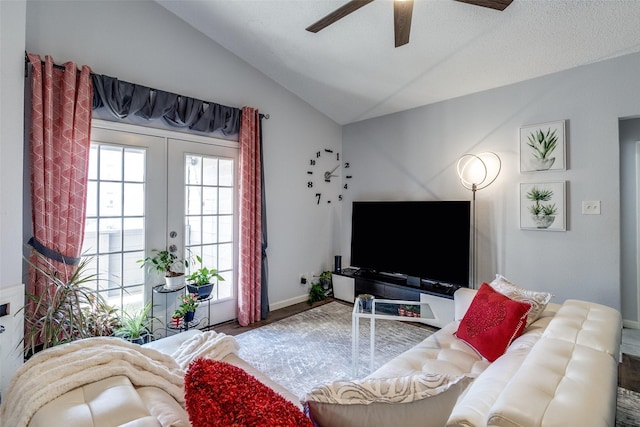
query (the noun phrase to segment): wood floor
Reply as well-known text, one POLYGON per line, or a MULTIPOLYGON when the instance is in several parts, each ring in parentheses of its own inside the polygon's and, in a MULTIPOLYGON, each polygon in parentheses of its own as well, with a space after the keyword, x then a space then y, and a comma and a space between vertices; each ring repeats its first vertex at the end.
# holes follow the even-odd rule
POLYGON ((257 322, 245 327, 239 325, 237 321, 231 321, 215 325, 211 328, 215 331, 234 336, 253 329, 281 320, 285 318, 330 302, 335 301, 345 304, 352 305, 347 303, 329 298, 326 300, 314 303, 310 305, 305 302, 299 303, 276 310, 270 312, 265 320, 257 322))

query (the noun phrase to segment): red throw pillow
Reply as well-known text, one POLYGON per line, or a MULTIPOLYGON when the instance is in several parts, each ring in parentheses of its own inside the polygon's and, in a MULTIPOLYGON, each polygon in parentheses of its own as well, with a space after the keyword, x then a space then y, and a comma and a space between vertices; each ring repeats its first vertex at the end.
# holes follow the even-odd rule
POLYGON ((496 291, 486 283, 482 284, 461 322, 456 333, 457 337, 464 341, 490 362, 494 361, 503 354, 514 339, 521 335, 526 325, 527 316, 531 308, 530 303, 513 300, 496 291))
POLYGON ((306 417, 302 411, 289 401, 240 368, 224 362, 207 359, 197 359, 190 364, 185 377, 185 392, 186 408, 193 427, 209 427, 250 426, 313 427, 313 423, 306 417))

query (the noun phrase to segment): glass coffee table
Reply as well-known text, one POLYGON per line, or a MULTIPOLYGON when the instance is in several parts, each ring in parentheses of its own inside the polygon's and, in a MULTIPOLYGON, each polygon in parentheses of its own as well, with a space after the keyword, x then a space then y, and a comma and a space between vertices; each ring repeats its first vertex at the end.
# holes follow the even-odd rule
POLYGON ((359 364, 360 318, 369 319, 370 323, 370 372, 374 372, 375 346, 375 325, 376 319, 423 323, 428 324, 436 320, 436 316, 430 306, 430 302, 368 298, 365 296, 359 295, 356 299, 353 307, 352 316, 352 369, 354 377, 357 377, 359 372, 359 364))

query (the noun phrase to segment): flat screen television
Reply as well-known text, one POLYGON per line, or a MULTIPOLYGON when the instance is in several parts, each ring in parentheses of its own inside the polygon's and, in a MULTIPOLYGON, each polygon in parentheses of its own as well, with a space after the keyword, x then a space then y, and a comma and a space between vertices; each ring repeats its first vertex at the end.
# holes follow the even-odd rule
POLYGON ((382 274, 408 276, 410 283, 419 285, 422 280, 469 287, 470 227, 470 201, 358 201, 353 203, 352 218, 351 265, 362 270, 382 274))

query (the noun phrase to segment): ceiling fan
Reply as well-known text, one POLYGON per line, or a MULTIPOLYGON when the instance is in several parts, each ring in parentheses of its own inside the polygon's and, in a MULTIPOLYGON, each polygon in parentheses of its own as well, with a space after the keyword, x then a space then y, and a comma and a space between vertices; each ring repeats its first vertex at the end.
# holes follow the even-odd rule
MULTIPOLYGON (((395 48, 408 43, 410 34, 413 5, 414 0, 394 0, 394 22, 395 48)), ((322 18, 305 29, 308 31, 316 33, 364 6, 372 2, 374 0, 350 0, 350 1, 322 18)), ((513 0, 454 0, 461 2, 502 11, 511 4, 513 0)))

